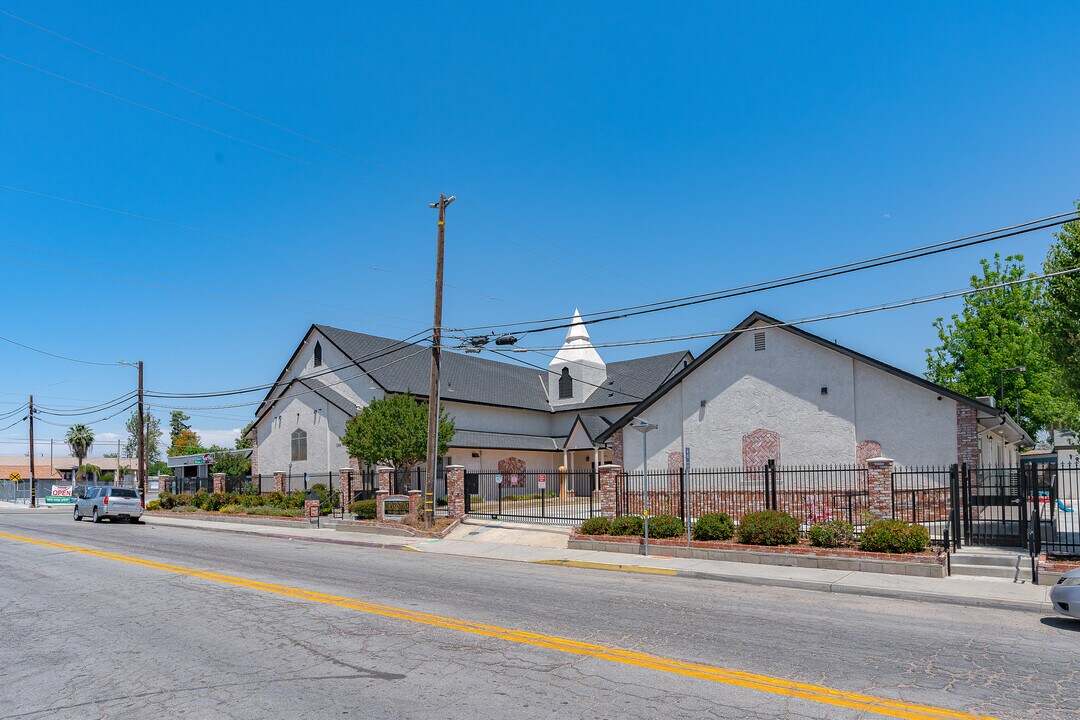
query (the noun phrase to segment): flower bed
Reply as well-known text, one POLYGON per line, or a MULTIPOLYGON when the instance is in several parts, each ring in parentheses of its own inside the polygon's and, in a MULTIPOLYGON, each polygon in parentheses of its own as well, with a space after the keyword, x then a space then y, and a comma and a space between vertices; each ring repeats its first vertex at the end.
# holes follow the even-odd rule
POLYGON ((404 518, 400 521, 393 521, 385 520, 381 523, 374 520, 356 519, 339 521, 336 526, 336 530, 358 532, 370 532, 378 534, 380 530, 393 531, 385 534, 393 534, 397 535, 406 534, 417 537, 445 538, 461 521, 457 518, 437 517, 433 531, 424 529, 421 521, 410 522, 408 518, 404 518))
MULTIPOLYGON (((649 539, 649 551, 651 555, 752 563, 786 566, 937 577, 944 577, 946 557, 944 552, 929 550, 918 553, 878 553, 849 548, 830 548, 814 546, 802 539, 796 544, 773 546, 744 544, 728 541, 703 541, 691 540, 688 546, 686 538, 649 539)), ((582 535, 575 530, 569 537, 568 548, 639 554, 643 551, 644 538, 636 536, 582 535)))

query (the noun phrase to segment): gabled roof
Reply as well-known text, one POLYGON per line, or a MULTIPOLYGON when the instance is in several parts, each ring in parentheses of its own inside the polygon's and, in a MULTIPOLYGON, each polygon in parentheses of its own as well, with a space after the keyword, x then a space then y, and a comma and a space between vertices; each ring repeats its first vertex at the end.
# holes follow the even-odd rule
POLYGON ((612 425, 611 421, 603 416, 595 415, 586 415, 580 414, 576 417, 574 422, 566 436, 563 440, 562 447, 566 448, 576 428, 579 424, 583 427, 589 440, 595 445, 600 444, 596 438, 612 425))
POLYGON ((562 405, 557 408, 556 412, 567 412, 629 404, 640 402, 683 367, 684 361, 688 362, 693 359, 692 354, 685 350, 664 354, 607 363, 607 380, 602 388, 598 388, 583 402, 570 405, 562 405))
POLYGON ((561 446, 558 438, 546 436, 466 430, 457 430, 451 444, 453 448, 553 451, 559 450, 561 446))
POLYGON ((351 401, 336 390, 318 378, 312 377, 299 377, 298 382, 340 409, 350 415, 355 413, 357 405, 355 401, 351 401))
POLYGON ((759 323, 789 332, 824 347, 847 356, 943 396, 974 408, 982 414, 999 415, 999 411, 991 406, 858 352, 825 339, 792 325, 785 325, 779 320, 759 312, 755 311, 722 337, 702 354, 680 370, 601 434, 598 440, 605 441, 672 389, 676 385, 728 345, 742 333, 759 323))

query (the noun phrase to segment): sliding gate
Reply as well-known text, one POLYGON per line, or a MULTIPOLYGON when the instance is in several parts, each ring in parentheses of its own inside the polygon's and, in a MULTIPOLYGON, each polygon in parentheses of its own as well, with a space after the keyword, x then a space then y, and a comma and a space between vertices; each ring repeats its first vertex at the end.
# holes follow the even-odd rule
POLYGON ((596 474, 592 471, 531 471, 501 473, 491 472, 465 473, 465 510, 470 517, 501 519, 544 524, 576 525, 599 513, 599 503, 596 494, 596 474))

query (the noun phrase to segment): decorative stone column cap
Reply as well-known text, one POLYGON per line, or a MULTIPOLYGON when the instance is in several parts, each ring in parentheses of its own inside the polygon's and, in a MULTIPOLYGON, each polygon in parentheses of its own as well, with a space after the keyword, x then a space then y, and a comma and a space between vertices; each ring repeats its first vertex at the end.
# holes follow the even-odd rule
POLYGON ((274 475, 285 475, 288 473, 285 471, 274 471, 274 475))
POLYGON ((351 472, 352 470, 352 468, 343 468, 339 469, 339 472, 351 472))
POLYGON ((377 466, 376 469, 377 472, 391 472, 395 470, 395 468, 391 466, 377 466))
POLYGON ((377 495, 389 495, 392 493, 388 490, 379 489, 375 491, 376 496, 377 495))
POLYGON ((445 466, 445 469, 465 469, 465 465, 456 464, 453 464, 445 466))
POLYGON ((623 467, 618 464, 603 464, 598 467, 598 470, 603 470, 620 469, 623 467))
POLYGON ((873 458, 870 458, 866 460, 868 466, 883 466, 890 465, 894 464, 894 460, 890 458, 882 457, 877 457, 873 458))
POLYGON ((424 491, 415 489, 411 489, 407 491, 406 490, 406 494, 411 496, 412 495, 420 495, 424 491))
POLYGON ((216 473, 212 473, 212 476, 216 478, 217 477, 225 477, 227 473, 214 472, 216 473))

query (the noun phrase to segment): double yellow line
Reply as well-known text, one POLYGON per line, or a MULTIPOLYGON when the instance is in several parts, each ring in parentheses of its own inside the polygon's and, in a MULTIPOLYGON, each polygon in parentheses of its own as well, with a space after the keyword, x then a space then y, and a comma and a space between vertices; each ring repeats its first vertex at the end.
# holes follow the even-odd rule
POLYGON ((682 661, 563 638, 414 611, 276 584, 158 562, 130 556, 0 532, 0 538, 101 558, 302 600, 336 606, 390 618, 569 653, 639 667, 835 706, 913 720, 943 719, 968 720, 994 720, 985 716, 850 692, 753 673, 682 661))

